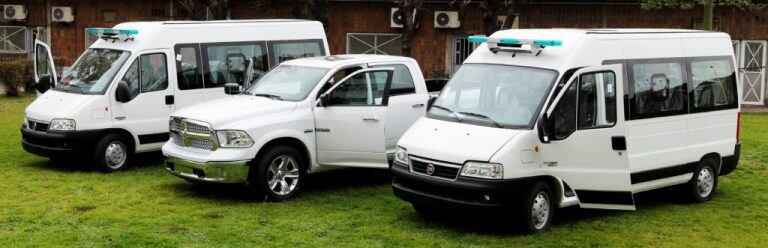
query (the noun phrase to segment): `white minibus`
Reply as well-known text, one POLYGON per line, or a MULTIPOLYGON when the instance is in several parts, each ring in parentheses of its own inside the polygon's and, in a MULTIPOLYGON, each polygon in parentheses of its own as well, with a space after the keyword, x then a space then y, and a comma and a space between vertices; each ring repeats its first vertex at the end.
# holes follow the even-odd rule
POLYGON ((95 28, 86 30, 100 37, 76 61, 61 79, 57 78, 49 46, 37 40, 35 47, 35 73, 38 91, 42 94, 26 108, 24 124, 21 128, 23 148, 31 153, 52 158, 88 158, 100 169, 106 172, 124 169, 130 154, 158 150, 169 139, 168 124, 170 113, 186 106, 225 96, 224 84, 237 84, 245 87, 270 68, 290 59, 325 55, 329 53, 323 25, 319 22, 299 20, 238 20, 234 21, 183 21, 122 23, 112 28, 95 28))
POLYGON ((427 115, 415 123, 400 139, 392 168, 394 194, 410 202, 419 213, 443 212, 450 208, 493 208, 512 214, 525 232, 541 232, 551 224, 555 208, 576 205, 585 208, 635 210, 634 193, 677 185, 694 203, 710 200, 716 190, 718 177, 734 170, 739 159, 740 96, 741 86, 736 75, 734 55, 729 35, 724 33, 692 30, 620 29, 577 30, 573 29, 526 30, 500 30, 489 37, 469 37, 470 41, 480 44, 450 80, 441 93, 430 105, 427 115))

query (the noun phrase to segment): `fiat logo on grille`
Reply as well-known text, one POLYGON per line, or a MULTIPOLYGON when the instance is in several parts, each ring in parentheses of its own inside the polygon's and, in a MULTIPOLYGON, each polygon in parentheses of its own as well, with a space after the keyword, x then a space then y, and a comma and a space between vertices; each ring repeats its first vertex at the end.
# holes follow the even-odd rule
POLYGON ((426 173, 429 175, 433 175, 435 171, 435 166, 432 164, 428 164, 426 167, 426 173))

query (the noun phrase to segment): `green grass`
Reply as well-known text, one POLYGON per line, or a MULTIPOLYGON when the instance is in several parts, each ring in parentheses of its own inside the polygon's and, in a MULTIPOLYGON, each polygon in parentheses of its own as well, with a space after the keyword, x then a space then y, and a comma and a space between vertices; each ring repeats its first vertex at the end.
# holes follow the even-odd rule
POLYGON ((103 174, 66 163, 54 165, 47 159, 26 153, 21 147, 19 130, 24 108, 35 96, 28 95, 20 98, 0 98, 0 246, 256 246, 296 245, 304 246, 521 246, 765 246, 768 242, 768 115, 744 114, 743 151, 739 167, 733 174, 722 177, 714 200, 703 204, 684 204, 670 191, 659 191, 638 195, 638 212, 588 210, 569 208, 556 212, 556 222, 548 232, 531 237, 508 231, 506 223, 493 216, 486 216, 487 220, 472 219, 480 213, 472 212, 456 213, 456 219, 425 219, 414 213, 412 207, 392 195, 386 172, 373 170, 345 170, 312 175, 304 186, 306 191, 296 200, 280 203, 265 203, 251 200, 242 187, 209 187, 195 186, 165 173, 158 153, 144 155, 127 171, 110 174, 103 174))

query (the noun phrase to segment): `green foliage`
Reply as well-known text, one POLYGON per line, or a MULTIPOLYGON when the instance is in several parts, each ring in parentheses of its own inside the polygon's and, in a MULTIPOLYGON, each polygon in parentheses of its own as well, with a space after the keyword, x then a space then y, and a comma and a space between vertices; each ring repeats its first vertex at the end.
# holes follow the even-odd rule
MULTIPOLYGON (((641 3, 642 8, 648 10, 653 10, 666 8, 670 8, 691 9, 697 7, 697 6, 706 4, 707 0, 642 0, 641 3)), ((743 9, 745 9, 753 4, 751 0, 708 0, 713 2, 714 5, 721 6, 734 6, 743 9)))
POLYGON ((483 211, 456 211, 447 218, 426 218, 416 215, 411 205, 393 196, 388 173, 380 170, 342 170, 310 175, 299 198, 281 204, 253 201, 242 187, 196 186, 168 174, 163 167, 159 152, 140 156, 128 171, 105 174, 82 168, 70 160, 54 164, 47 159, 26 153, 21 147, 19 128, 25 107, 35 98, 33 93, 22 97, 0 99, 0 235, 3 247, 391 247, 764 247, 768 240, 768 155, 768 115, 744 114, 743 119, 743 150, 739 168, 730 175, 721 177, 714 200, 701 204, 682 204, 673 190, 638 194, 638 211, 585 210, 572 207, 557 211, 555 221, 548 232, 531 236, 520 235, 510 230, 510 226, 501 215, 483 215, 483 211))
POLYGON ((25 80, 28 80, 31 73, 32 64, 30 60, 13 60, 9 61, 0 61, 0 83, 5 91, 6 96, 13 97, 18 96, 21 89, 25 87, 25 80))

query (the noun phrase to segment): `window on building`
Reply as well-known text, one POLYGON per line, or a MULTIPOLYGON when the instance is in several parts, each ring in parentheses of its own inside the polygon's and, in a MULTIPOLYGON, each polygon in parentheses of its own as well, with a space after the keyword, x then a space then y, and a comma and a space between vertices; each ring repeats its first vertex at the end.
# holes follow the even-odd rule
POLYGON ((684 80, 684 69, 681 59, 651 59, 649 60, 643 60, 629 61, 628 72, 630 81, 629 86, 634 92, 630 105, 630 117, 633 119, 641 119, 682 114, 686 114, 688 105, 687 96, 687 86, 684 80))
POLYGON ((406 65, 400 64, 392 64, 388 65, 378 65, 373 67, 390 67, 394 69, 391 87, 390 91, 390 95, 399 95, 404 94, 415 93, 415 88, 412 76, 410 71, 406 65))
POLYGON ((280 63, 285 61, 299 58, 320 56, 325 55, 324 52, 322 40, 306 40, 304 41, 281 41, 269 42, 269 46, 271 67, 277 66, 280 63))
POLYGON ((102 18, 103 22, 113 23, 117 21, 117 12, 114 10, 103 10, 102 13, 102 18))
POLYGON ((372 54, 395 55, 402 55, 402 34, 380 34, 358 33, 347 33, 347 54, 372 54))
POLYGON ((240 85, 244 85, 245 74, 247 70, 249 63, 254 63, 254 78, 259 78, 268 68, 266 51, 263 42, 256 43, 235 43, 213 44, 203 44, 202 49, 205 54, 204 60, 208 62, 203 64, 205 68, 204 81, 205 88, 222 87, 227 83, 236 83, 240 85))
POLYGON ((693 91, 691 92, 690 105, 693 112, 698 112, 723 109, 738 108, 737 95, 736 75, 730 57, 723 57, 721 58, 691 58, 687 59, 687 64, 689 72, 689 80, 692 84, 693 91))
POLYGON ((20 26, 0 26, 0 53, 25 53, 27 50, 27 44, 26 39, 27 35, 27 31, 26 27, 20 26))

